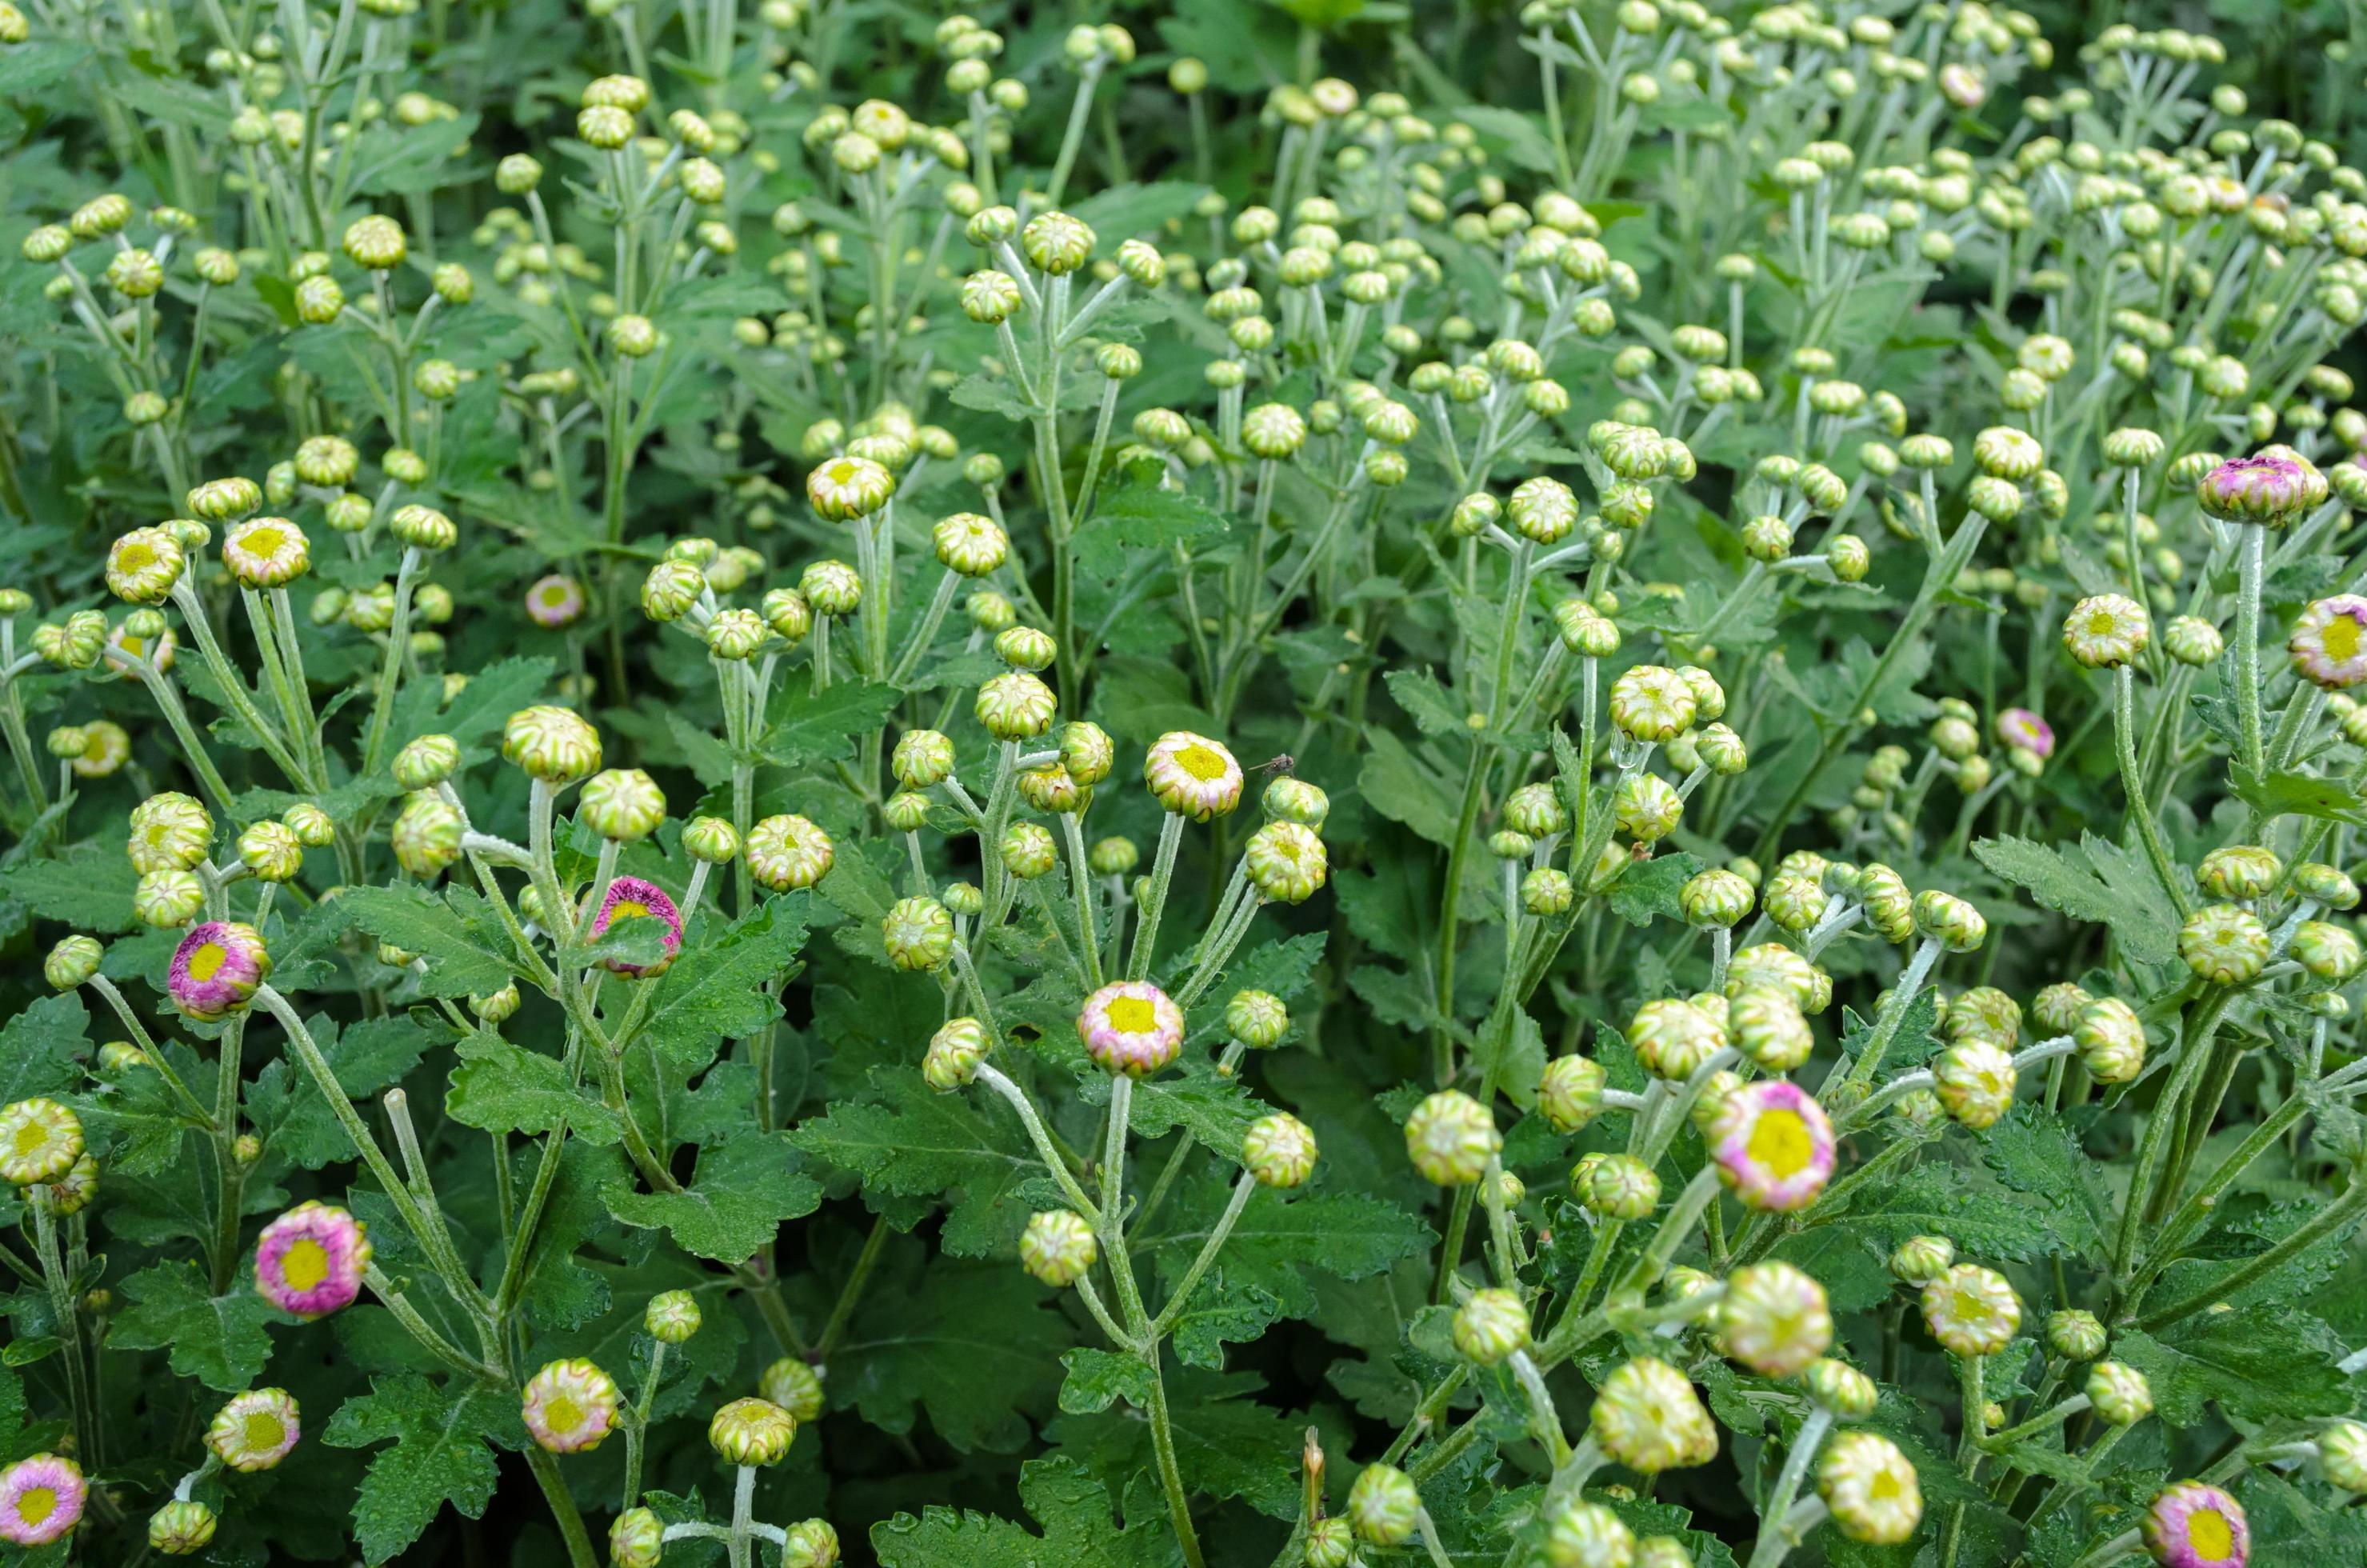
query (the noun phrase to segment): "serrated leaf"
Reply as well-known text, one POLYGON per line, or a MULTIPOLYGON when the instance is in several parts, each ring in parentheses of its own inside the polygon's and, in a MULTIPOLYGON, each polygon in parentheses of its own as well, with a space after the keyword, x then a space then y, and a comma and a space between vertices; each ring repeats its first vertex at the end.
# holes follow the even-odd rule
POLYGON ((1380 814, 1400 823, 1434 845, 1447 845, 1453 842, 1457 824, 1454 793, 1445 778, 1389 731, 1376 729, 1366 736, 1368 748, 1358 776, 1358 793, 1380 814))
POLYGON ((881 726, 900 698, 896 688, 884 683, 849 680, 833 684, 817 694, 804 682, 791 681, 776 693, 767 709, 767 729, 756 746, 764 760, 787 767, 837 760, 851 755, 856 736, 881 726))
POLYGON ((1915 1234, 1948 1235, 1964 1256, 1989 1259, 2027 1259, 2060 1248, 2049 1213, 2020 1199, 1971 1189, 1961 1170, 1941 1164, 1926 1164, 1857 1199, 1842 1215, 1826 1221, 1864 1235, 1886 1251, 1915 1234))
POLYGON ((1048 1290, 1010 1264, 937 1261, 922 1267, 915 1257, 878 1280, 832 1367, 831 1400, 892 1435, 911 1432, 923 1411, 938 1435, 960 1451, 1014 1452, 1030 1440, 1029 1414, 1048 1414, 1053 1407, 1062 1352, 1074 1343, 1074 1332, 1048 1290))
POLYGON ((992 1114, 961 1095, 936 1095, 910 1066, 881 1066, 870 1074, 870 1102, 839 1100, 822 1116, 809 1119, 790 1135, 797 1147, 822 1161, 862 1176, 866 1191, 897 1198, 951 1197, 941 1242, 947 1254, 975 1257, 1009 1252, 1035 1206, 1024 1195, 1032 1182, 1049 1179, 1029 1148, 1015 1117, 996 1098, 992 1114))
POLYGON ((1679 895, 1683 886, 1704 868, 1700 857, 1685 852, 1659 855, 1649 860, 1627 865, 1612 884, 1607 894, 1612 909, 1633 926, 1648 926, 1655 918, 1674 918, 1680 915, 1679 895))
POLYGON ((0 1104, 62 1093, 80 1080, 82 1072, 78 1059, 86 1041, 89 1014, 78 994, 69 993, 35 997, 0 1028, 0 1104))
POLYGON ((481 1386, 457 1393, 417 1374, 398 1373, 371 1380, 371 1392, 345 1401, 328 1424, 320 1439, 331 1447, 365 1448, 390 1441, 394 1445, 373 1455, 357 1497, 353 1515, 359 1546, 368 1562, 381 1563, 415 1542, 447 1503, 466 1518, 481 1517, 494 1492, 497 1461, 485 1438, 518 1426, 515 1392, 481 1386))
POLYGON ((2259 1305, 2240 1312, 2203 1312, 2152 1334, 2132 1327, 2114 1334, 2113 1356, 2147 1375, 2160 1418, 2172 1426, 2190 1426, 2202 1419, 2205 1403, 2217 1403, 2229 1417, 2246 1421, 2340 1414, 2351 1408, 2353 1378, 2338 1369, 2345 1348, 2323 1321, 2289 1308, 2259 1305))
POLYGON ((151 1266, 122 1282, 121 1293, 133 1303, 111 1320, 107 1341, 109 1347, 137 1350, 168 1348, 171 1369, 221 1392, 237 1392, 252 1386, 272 1352, 265 1326, 273 1310, 253 1288, 252 1277, 242 1276, 225 1295, 213 1296, 203 1270, 192 1261, 164 1261, 151 1266))
POLYGON ((771 1025, 782 1013, 771 983, 795 974, 795 958, 804 944, 810 910, 808 897, 802 892, 766 900, 726 928, 689 946, 659 980, 645 1031, 660 1049, 680 1062, 705 1061, 704 1050, 717 1039, 742 1039, 771 1025))
MULTIPOLYGON (((284 1056, 262 1068, 247 1096, 249 1113, 270 1151, 305 1169, 357 1159, 357 1151, 311 1077, 284 1056)), ((363 1105, 413 1069, 430 1042, 427 1031, 406 1016, 362 1021, 341 1030, 326 1015, 316 1015, 305 1022, 346 1097, 363 1105)))
POLYGON ((1392 669, 1383 676, 1391 695, 1424 734, 1434 736, 1455 734, 1469 738, 1474 733, 1467 722, 1470 710, 1455 705, 1433 671, 1426 667, 1392 669))
POLYGON ((447 889, 443 900, 413 884, 351 887, 317 907, 313 916, 337 928, 351 927, 412 953, 426 963, 420 988, 430 996, 458 996, 498 991, 510 982, 513 972, 497 945, 506 937, 482 897, 459 888, 447 889))
POLYGON ((56 858, 16 858, 0 875, 0 892, 40 916, 65 923, 77 931, 108 934, 132 930, 139 923, 131 903, 138 879, 119 844, 107 846, 94 840, 72 846, 56 858))
POLYGON ((2045 1207, 2061 1239, 2079 1253, 2093 1254, 2102 1246, 2106 1214, 2091 1178, 2094 1165, 2060 1118, 2038 1105, 2025 1101, 1995 1125, 1982 1143, 1982 1156, 2004 1185, 2045 1207))
POLYGON ((1040 1537, 1016 1523, 980 1513, 931 1506, 918 1517, 902 1513, 872 1527, 869 1540, 881 1568, 1160 1568, 1181 1556, 1162 1518, 1149 1506, 1129 1506, 1127 1523, 1113 1527, 1113 1499, 1104 1483, 1071 1460, 1058 1456, 1024 1466, 1018 1490, 1028 1511, 1043 1527, 1040 1537))
POLYGON ((663 1226, 685 1251, 722 1263, 739 1265, 773 1242, 782 1222, 814 1211, 822 1198, 819 1185, 800 1168, 800 1155, 786 1135, 750 1129, 701 1152, 693 1181, 680 1192, 634 1192, 622 1177, 605 1184, 601 1194, 611 1214, 624 1223, 649 1228, 663 1226))
POLYGON ((1225 517, 1188 492, 1165 489, 1155 483, 1127 483, 1105 491, 1095 503, 1093 514, 1075 533, 1072 545, 1079 568, 1100 577, 1114 577, 1124 572, 1131 561, 1145 555, 1163 560, 1175 546, 1202 551, 1226 538, 1230 526, 1225 517))
POLYGON ((454 1051, 459 1061, 450 1076, 445 1108, 451 1119, 486 1131, 544 1134, 564 1122, 572 1135, 600 1144, 614 1143, 622 1137, 622 1117, 569 1082, 565 1067, 558 1059, 525 1050, 489 1030, 480 1029, 460 1041, 454 1051))
POLYGON ((1995 874, 2027 890, 2038 903, 2077 919, 2109 926, 2135 959, 2149 963, 2166 963, 2175 957, 2177 921, 2163 892, 2148 879, 2144 885, 2132 885, 2125 877, 2108 881, 2066 852, 2010 835, 1978 841, 1973 846, 1976 856, 1995 874))
POLYGON ((1105 1411, 1120 1400, 1138 1409, 1148 1409, 1151 1402, 1154 1379, 1150 1367, 1137 1356, 1081 1346, 1065 1353, 1060 1359, 1069 1371, 1059 1392, 1059 1407, 1069 1414, 1088 1415, 1105 1411))

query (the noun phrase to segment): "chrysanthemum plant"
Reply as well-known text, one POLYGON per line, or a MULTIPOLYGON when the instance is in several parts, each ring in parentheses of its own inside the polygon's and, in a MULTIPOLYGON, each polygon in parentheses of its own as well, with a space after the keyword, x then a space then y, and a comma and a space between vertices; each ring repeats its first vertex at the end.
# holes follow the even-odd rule
POLYGON ((2339 84, 2256 119, 2220 39, 2117 24, 2084 40, 2019 10, 1840 5, 1195 6, 1087 21, 790 1, 553 10, 0 1, 0 91, 14 117, 0 394, 0 724, 11 758, 0 907, 17 960, 0 1050, 10 1341, 0 1371, 0 1560, 834 1563, 1715 1568, 2357 1562, 2367 1469, 2355 864, 2367 812, 2367 425, 2342 362, 2367 311, 2367 195, 2339 84))

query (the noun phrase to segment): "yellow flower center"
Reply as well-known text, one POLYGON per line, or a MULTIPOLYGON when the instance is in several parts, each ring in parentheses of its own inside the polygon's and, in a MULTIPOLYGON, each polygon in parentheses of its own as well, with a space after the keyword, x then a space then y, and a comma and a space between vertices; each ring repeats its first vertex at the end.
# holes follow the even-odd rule
POLYGON ((19 1127, 14 1138, 15 1153, 23 1157, 30 1157, 41 1152, 49 1142, 49 1131, 39 1120, 28 1120, 19 1127))
POLYGON ((38 1527, 48 1519, 56 1510, 60 1499, 54 1488, 45 1486, 35 1486, 19 1494, 16 1506, 20 1518, 26 1525, 38 1527))
POLYGON ((2362 641, 2362 628, 2358 620, 2348 615, 2337 615, 2324 628, 2321 638, 2323 649, 2328 658, 2339 663, 2346 663, 2360 655, 2362 641))
POLYGON ((542 589, 539 597, 542 603, 552 608, 563 608, 571 601, 570 590, 560 585, 551 585, 542 589))
POLYGON ((562 1393, 553 1396, 545 1407, 546 1422, 552 1431, 562 1434, 572 1432, 583 1424, 584 1412, 581 1404, 573 1396, 562 1393))
POLYGON ((1174 755, 1174 762, 1195 778, 1202 782, 1212 782, 1224 777, 1227 771, 1227 760, 1222 755, 1206 746, 1195 744, 1180 748, 1174 755))
POLYGON ((1747 1143, 1750 1158, 1781 1178, 1789 1178, 1808 1167, 1815 1154, 1815 1140, 1804 1118, 1795 1111, 1779 1108, 1764 1111, 1757 1118, 1747 1143))
POLYGON ((1988 1316, 1987 1304, 1980 1296, 1970 1291, 1961 1290, 1955 1293, 1953 1304, 1953 1315, 1966 1325, 1976 1324, 1988 1316))
POLYGON ((82 754, 88 760, 103 760, 108 754, 108 738, 103 732, 94 731, 86 735, 82 754))
POLYGON ((2103 637, 2113 635, 2117 630, 2116 618, 2109 610, 2099 610, 2091 613, 2089 621, 2089 630, 2091 636, 2103 637))
POLYGON ((266 526, 259 526, 248 530, 240 542, 247 552, 257 557, 267 558, 277 554, 286 543, 286 536, 280 529, 266 526))
POLYGON ((227 950, 219 943, 208 942, 199 946, 190 956, 187 971, 192 979, 201 982, 210 981, 221 971, 228 958, 227 950))
POLYGON ((611 914, 611 923, 627 919, 651 916, 651 912, 646 904, 630 899, 620 899, 613 907, 611 914))
POLYGON ((149 542, 142 540, 124 545, 118 553, 118 564, 120 569, 127 572, 142 572, 156 561, 156 551, 149 542))
POLYGON ((247 1415, 243 1421, 242 1435, 243 1447, 250 1451, 266 1453, 280 1447, 285 1442, 285 1425, 278 1416, 269 1411, 257 1411, 247 1415))
POLYGON ((1898 1478, 1891 1469, 1885 1467, 1875 1472, 1867 1486, 1867 1496, 1870 1501, 1886 1502, 1896 1500, 1901 1494, 1898 1478))
POLYGON ((1157 1011, 1153 1004, 1146 999, 1124 995, 1110 1003, 1107 1012, 1112 1028, 1130 1034, 1153 1033, 1158 1028, 1157 1011))
POLYGON ((326 1248, 318 1241, 308 1237, 300 1239, 291 1244, 281 1259, 281 1277, 291 1289, 300 1291, 310 1291, 327 1280, 330 1269, 330 1258, 326 1248))
POLYGON ((2206 1561, 2216 1562, 2233 1558, 2235 1542, 2233 1529, 2225 1516, 2216 1509, 2203 1508, 2191 1515, 2188 1521, 2188 1540, 2191 1550, 2206 1561))

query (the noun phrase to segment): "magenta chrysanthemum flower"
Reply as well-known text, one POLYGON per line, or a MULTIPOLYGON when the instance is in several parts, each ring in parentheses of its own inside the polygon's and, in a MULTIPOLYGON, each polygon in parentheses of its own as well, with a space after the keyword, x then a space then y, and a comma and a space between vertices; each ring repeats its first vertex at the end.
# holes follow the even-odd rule
POLYGON ((86 1484, 78 1465, 71 1459, 42 1451, 0 1470, 0 1539, 18 1546, 34 1547, 56 1540, 73 1529, 82 1517, 86 1498, 86 1484))
POLYGON ((681 950, 683 924, 679 909, 668 894, 656 884, 638 878, 617 877, 609 885, 593 926, 592 934, 595 939, 606 934, 614 922, 640 917, 653 918, 663 923, 663 954, 655 962, 642 967, 619 960, 604 960, 604 968, 629 978, 653 977, 663 972, 681 950))
POLYGON ((2310 602, 2287 642, 2294 670, 2314 684, 2331 689, 2348 688, 2367 680, 2367 597, 2343 593, 2310 602))
POLYGON ((525 606, 528 618, 546 629, 561 629, 572 624, 583 615, 587 604, 582 585, 572 577, 563 574, 551 574, 536 581, 526 592, 525 606))
POLYGON ((199 1021, 216 1020, 245 1006, 271 970, 271 961, 263 938, 252 926, 234 922, 207 921, 191 927, 177 947, 169 966, 168 990, 175 1006, 187 1016, 199 1021))
POLYGON ((271 1221, 259 1238, 255 1258, 257 1290, 275 1306, 301 1318, 316 1318, 340 1310, 356 1300, 373 1252, 363 1224, 345 1210, 307 1200, 271 1221))
POLYGON ((2248 1526, 2244 1509, 2228 1493, 2199 1482, 2188 1481, 2173 1484, 2157 1495, 2140 1526, 2148 1554, 2165 1568, 2241 1568, 2248 1562, 2248 1526))
POLYGON ((589 1360, 578 1358, 548 1362, 524 1387, 521 1411, 523 1421, 538 1445, 549 1451, 562 1453, 586 1451, 597 1447, 613 1429, 619 1402, 618 1389, 608 1374, 589 1360))
POLYGON ((1810 1096, 1787 1080, 1766 1080, 1745 1085, 1728 1093, 1711 1131, 1712 1151, 1722 1180, 1746 1206, 1760 1210, 1790 1210, 1804 1207, 1822 1193, 1836 1163, 1834 1132, 1827 1115, 1810 1096))
POLYGON ((1180 1050, 1185 1023, 1182 1009, 1159 988, 1145 982, 1124 982, 1104 986, 1087 999, 1076 1021, 1077 1030, 1094 1063, 1110 1073, 1139 1077, 1157 1072, 1172 1062, 1180 1050))
POLYGON ((2024 708, 2012 707, 2000 710, 1996 719, 1996 735, 2002 744, 2026 752, 2042 760, 2051 756, 2056 739, 2050 725, 2035 712, 2024 708))
POLYGON ((2283 456, 2268 453, 2225 461, 2200 481, 2196 497, 2205 514, 2220 520, 2281 526, 2298 517, 2311 505, 2311 474, 2300 462, 2283 456))

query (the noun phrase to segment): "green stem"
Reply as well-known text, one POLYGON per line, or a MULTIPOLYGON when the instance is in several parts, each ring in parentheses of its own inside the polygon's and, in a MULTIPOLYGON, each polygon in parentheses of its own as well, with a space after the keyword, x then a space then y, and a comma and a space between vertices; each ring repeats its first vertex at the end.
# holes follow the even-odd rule
POLYGON ((2135 669, 2125 662, 2116 669, 2114 678, 2114 730, 2120 772, 2125 796, 2125 815, 2134 824, 2157 878, 2169 895, 2182 922, 2191 912, 2190 902, 2175 873, 2174 864, 2161 840, 2153 811, 2148 804, 2135 751, 2135 669))

